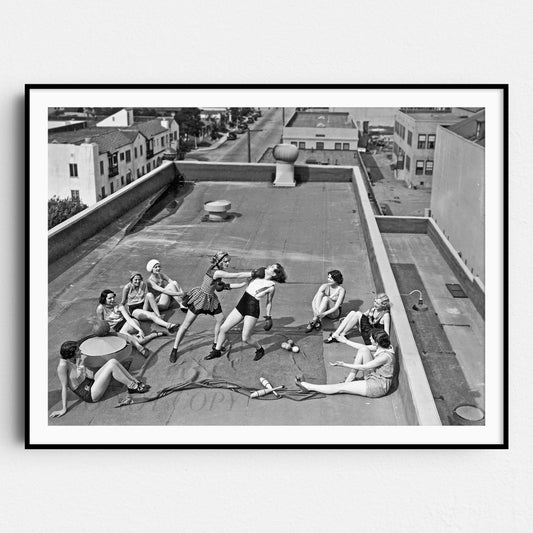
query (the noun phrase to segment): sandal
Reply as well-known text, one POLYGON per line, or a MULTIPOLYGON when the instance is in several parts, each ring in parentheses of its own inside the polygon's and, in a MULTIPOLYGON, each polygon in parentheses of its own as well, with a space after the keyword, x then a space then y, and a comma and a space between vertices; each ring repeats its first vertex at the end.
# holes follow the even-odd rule
POLYGON ((315 327, 316 323, 315 320, 311 320, 307 325, 305 329, 307 333, 312 332, 315 327))
POLYGON ((322 328, 321 320, 319 319, 318 318, 314 325, 314 329, 318 331, 322 328))
POLYGON ((147 392, 150 388, 151 387, 147 385, 142 382, 138 381, 136 383, 136 387, 134 388, 128 388, 128 393, 132 394, 136 393, 143 394, 147 392))
POLYGON ((327 344, 333 343, 337 343, 339 342, 336 337, 333 336, 333 334, 330 334, 327 339, 326 338, 323 342, 327 344))
POLYGON ((295 383, 297 387, 299 387, 302 391, 307 393, 311 392, 310 390, 305 387, 302 383, 302 378, 297 376, 296 378, 295 376, 295 383))

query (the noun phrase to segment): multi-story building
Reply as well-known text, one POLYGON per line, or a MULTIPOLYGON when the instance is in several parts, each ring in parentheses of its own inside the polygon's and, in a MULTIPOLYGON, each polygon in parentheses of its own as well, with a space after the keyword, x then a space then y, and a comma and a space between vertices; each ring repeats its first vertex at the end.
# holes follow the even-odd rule
POLYGON ((439 138, 435 152, 435 169, 431 199, 431 215, 471 272, 485 282, 485 111, 483 110, 447 128, 440 126, 436 130, 439 138))
POLYGON ((359 131, 348 112, 311 111, 296 111, 283 128, 283 142, 295 145, 302 149, 333 150, 357 150, 359 131))
POLYGON ((143 122, 135 123, 133 119, 133 109, 123 109, 114 115, 103 120, 94 127, 73 131, 49 132, 48 151, 48 186, 49 196, 70 197, 80 199, 83 203, 90 205, 134 181, 160 165, 165 151, 173 143, 177 142, 179 131, 178 124, 171 118, 159 118, 143 122))
POLYGON ((401 108, 396 114, 394 124, 393 150, 396 157, 396 178, 405 181, 408 187, 423 188, 431 188, 435 164, 435 150, 437 143, 437 127, 442 126, 451 126, 468 116, 466 109, 463 114, 453 112, 452 108, 401 108))

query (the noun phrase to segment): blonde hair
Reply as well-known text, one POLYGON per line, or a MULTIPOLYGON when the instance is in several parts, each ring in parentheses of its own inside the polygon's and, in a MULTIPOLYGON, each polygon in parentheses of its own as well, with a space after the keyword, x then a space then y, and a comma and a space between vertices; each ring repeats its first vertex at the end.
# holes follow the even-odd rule
POLYGON ((384 310, 390 310, 390 300, 387 294, 385 293, 380 293, 375 296, 375 301, 379 301, 379 303, 375 306, 377 309, 384 310))

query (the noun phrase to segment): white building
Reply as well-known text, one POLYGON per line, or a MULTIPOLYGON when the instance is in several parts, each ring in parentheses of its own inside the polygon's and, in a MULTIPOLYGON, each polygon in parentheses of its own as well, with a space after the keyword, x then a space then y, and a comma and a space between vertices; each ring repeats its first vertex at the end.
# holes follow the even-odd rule
POLYGON ((296 111, 284 126, 283 131, 283 143, 289 143, 297 146, 301 149, 334 150, 357 150, 359 131, 348 112, 310 111, 296 111))
POLYGON ((87 205, 91 205, 111 194, 160 165, 165 150, 179 139, 179 125, 171 118, 160 118, 138 123, 133 122, 133 110, 123 109, 114 115, 105 119, 92 128, 87 128, 75 131, 49 132, 48 151, 48 184, 49 198, 53 196, 78 198, 87 205))
POLYGON ((472 273, 485 283, 485 111, 483 110, 460 122, 447 128, 441 126, 437 128, 438 141, 435 152, 435 169, 431 199, 431 216, 456 250, 472 273))

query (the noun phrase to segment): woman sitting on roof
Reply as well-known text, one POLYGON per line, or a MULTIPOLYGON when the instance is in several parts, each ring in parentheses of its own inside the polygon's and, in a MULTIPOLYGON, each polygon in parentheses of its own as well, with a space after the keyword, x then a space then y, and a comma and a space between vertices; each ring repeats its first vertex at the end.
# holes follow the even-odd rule
POLYGON ((123 287, 121 304, 128 313, 131 316, 139 321, 150 321, 159 325, 167 329, 168 333, 174 333, 179 325, 162 320, 157 303, 153 294, 148 291, 147 285, 143 280, 141 273, 137 272, 132 272, 130 276, 130 281, 123 287), (148 310, 151 306, 152 311, 148 310))
POLYGON ((343 278, 342 273, 338 270, 332 270, 328 272, 327 282, 320 286, 312 301, 313 318, 306 327, 306 331, 310 332, 314 329, 318 330, 322 327, 321 319, 325 317, 332 319, 340 318, 341 308, 346 293, 345 289, 341 286, 343 282, 343 278))
POLYGON ((184 292, 177 281, 173 280, 161 271, 161 263, 156 259, 150 259, 147 264, 146 269, 150 274, 147 283, 149 290, 153 293, 159 309, 164 310, 168 309, 171 305, 172 299, 176 301, 183 312, 187 312, 187 308, 183 303, 184 292))
POLYGON ((109 386, 112 377, 127 387, 129 393, 144 393, 148 391, 149 387, 132 376, 121 363, 114 359, 107 361, 96 373, 85 367, 84 362, 85 356, 81 354, 78 341, 65 341, 60 348, 60 359, 57 372, 61 385, 62 408, 49 414, 51 418, 63 416, 67 411, 67 388, 82 400, 89 403, 93 403, 100 400, 109 386))
POLYGON ((328 338, 323 341, 326 343, 337 342, 340 336, 344 336, 353 328, 358 327, 364 342, 367 346, 371 344, 370 336, 372 329, 381 329, 390 335, 390 301, 388 296, 384 293, 380 293, 375 298, 373 307, 363 313, 359 311, 351 311, 341 322, 336 331, 330 334, 328 338))
POLYGON ((211 259, 211 264, 204 275, 201 286, 192 288, 185 296, 185 300, 188 308, 187 315, 176 336, 173 348, 170 355, 169 360, 172 364, 177 361, 177 352, 180 343, 188 329, 200 314, 206 314, 214 317, 215 321, 213 348, 215 348, 221 325, 224 319, 220 302, 214 291, 226 290, 243 287, 247 282, 233 283, 224 283, 222 279, 240 279, 252 277, 252 271, 229 273, 224 271, 229 265, 231 258, 228 252, 224 251, 218 251, 211 259))
POLYGON ((364 345, 347 340, 344 336, 339 336, 338 341, 354 347, 357 351, 353 364, 336 361, 329 365, 349 368, 350 372, 345 381, 337 384, 317 384, 309 383, 297 378, 295 382, 298 387, 305 392, 317 392, 325 394, 351 394, 369 397, 380 397, 386 395, 390 389, 394 375, 395 357, 394 349, 391 345, 389 335, 381 329, 374 329, 371 334, 371 346, 364 345), (357 379, 358 372, 362 372, 361 378, 357 379))
POLYGON ((143 345, 155 338, 165 335, 163 332, 155 332, 145 335, 137 319, 131 317, 123 305, 116 305, 116 295, 112 290, 106 289, 101 293, 96 311, 97 318, 108 323, 112 331, 119 334, 128 341, 146 358, 149 356, 149 351, 143 345))

